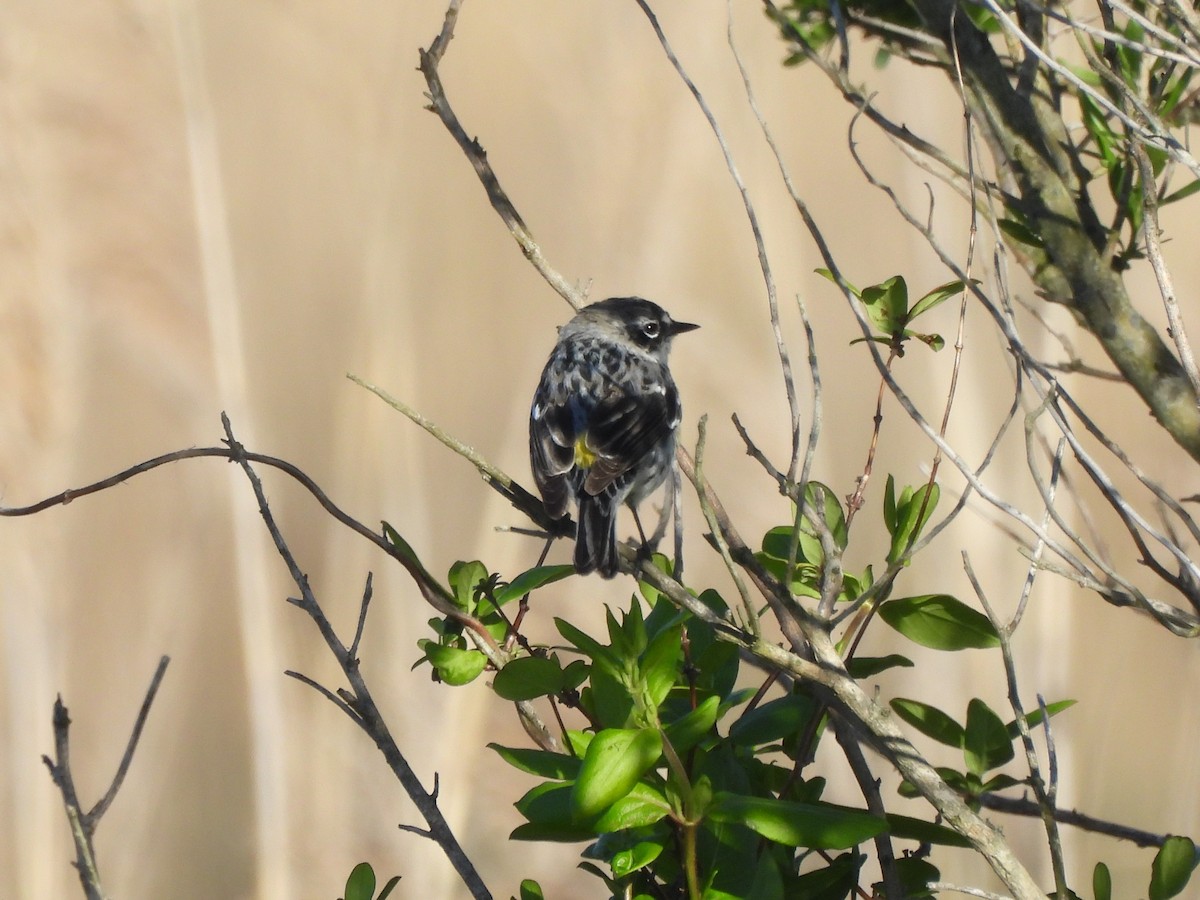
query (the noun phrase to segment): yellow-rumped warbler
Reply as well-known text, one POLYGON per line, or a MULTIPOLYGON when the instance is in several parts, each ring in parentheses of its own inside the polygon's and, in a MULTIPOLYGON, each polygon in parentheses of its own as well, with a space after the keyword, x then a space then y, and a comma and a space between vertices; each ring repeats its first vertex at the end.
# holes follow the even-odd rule
POLYGON ((569 499, 575 499, 578 511, 573 565, 580 574, 595 570, 608 579, 618 572, 616 520, 620 504, 627 502, 636 515, 636 505, 661 484, 674 462, 676 430, 681 418, 681 404, 667 362, 673 336, 699 326, 675 321, 658 305, 638 297, 610 298, 587 306, 559 330, 558 341, 544 369, 532 403, 530 418, 530 458, 534 478, 550 515, 557 518, 567 515, 569 499))

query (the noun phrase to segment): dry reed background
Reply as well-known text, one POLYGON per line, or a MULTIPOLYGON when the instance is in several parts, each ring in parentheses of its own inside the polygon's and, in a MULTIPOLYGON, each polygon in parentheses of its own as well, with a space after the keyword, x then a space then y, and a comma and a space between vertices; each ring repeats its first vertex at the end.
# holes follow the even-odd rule
MULTIPOLYGON (((245 444, 297 462, 357 517, 393 521, 437 572, 466 554, 512 573, 535 558, 530 542, 492 530, 516 520, 465 465, 342 376, 349 370, 389 388, 523 479, 526 400, 566 306, 534 275, 496 219, 469 167, 424 104, 415 53, 440 27, 441 3, 318 3, 11 0, 0 9, 0 218, 0 487, 5 505, 26 503, 170 449, 217 442, 224 408, 245 444)), ((292 591, 238 473, 225 463, 195 460, 65 507, 0 525, 0 897, 78 897, 67 827, 40 755, 51 750, 50 707, 60 691, 74 715, 74 764, 85 798, 94 799, 110 777, 158 655, 174 657, 128 783, 99 831, 100 864, 115 898, 332 898, 357 860, 403 875, 401 897, 453 897, 462 893, 431 845, 394 827, 415 814, 368 743, 325 701, 280 674, 286 668, 332 676, 310 625, 282 600, 292 591)), ((700 413, 710 414, 709 470, 747 536, 779 522, 788 513, 726 423, 735 408, 770 454, 786 453, 786 414, 750 232, 713 140, 633 3, 469 2, 442 73, 467 130, 481 137, 503 181, 554 265, 571 278, 593 279, 592 296, 640 292, 705 328, 676 347, 690 442, 700 413)), ((1200 833, 1196 647, 1046 577, 1018 642, 1029 692, 1084 701, 1058 725, 1063 804, 1152 829, 1200 833)), ((481 686, 448 691, 409 671, 428 612, 392 565, 328 520, 292 483, 268 474, 268 490, 286 533, 336 623, 349 628, 366 570, 376 569, 376 602, 364 651, 368 676, 420 774, 441 773, 442 805, 498 896, 534 875, 556 896, 600 896, 599 884, 573 870, 570 852, 505 844, 525 782, 481 746, 489 738, 520 741, 509 710, 481 686)), ((658 3, 665 27, 724 124, 760 208, 780 282, 792 352, 803 359, 802 333, 787 298, 802 291, 816 319, 829 400, 818 477, 847 493, 865 455, 875 377, 838 295, 810 272, 820 262, 778 185, 725 47, 723 2, 658 3)), ((866 189, 845 154, 848 111, 810 70, 781 70, 782 49, 753 4, 738 4, 738 36, 794 175, 850 277, 863 284, 903 271, 913 288, 947 280, 877 192, 866 189)), ((965 588, 958 550, 967 546, 994 600, 1009 605, 1025 570, 1019 555, 984 516, 969 514, 932 549, 945 563, 912 573, 903 589, 965 588)), ((916 675, 894 674, 882 689, 960 710, 976 694, 1003 708, 1003 682, 995 654, 920 655, 916 675)), ((974 312, 952 436, 977 453, 995 419, 995 385, 1008 383, 995 340, 974 312)), ((1200 489, 1193 465, 1161 437, 1128 391, 1101 384, 1084 389, 1179 494, 1200 489)), ((879 80, 882 105, 950 147, 959 146, 960 113, 943 87, 898 69, 879 80)), ((533 625, 546 635, 551 614, 598 622, 603 603, 624 604, 629 585, 589 579, 548 593, 533 625)), ((1121 895, 1143 888, 1150 856, 1067 832, 1075 877, 1100 857, 1114 863, 1121 895)), ((916 482, 931 452, 893 406, 888 408, 880 469, 916 482)), ((1174 220, 1168 252, 1186 310, 1196 317, 1195 232, 1174 220)), ((913 352, 900 370, 934 408, 945 390, 950 356, 913 352)), ((866 153, 909 202, 924 204, 924 181, 862 131, 866 153)), ((1029 502, 1019 446, 991 474, 1029 502)), ((702 549, 691 509, 691 579, 724 583, 702 549)), ((949 246, 965 248, 965 213, 950 203, 937 210, 949 246)), ((983 863, 962 852, 944 874, 979 883, 983 863)), ((1011 824, 1029 858, 1040 843, 1036 829, 1011 824)), ((877 628, 870 649, 883 651, 892 637, 877 628)), ((857 802, 848 780, 834 795, 857 802)), ((936 327, 953 332, 949 306, 936 327)))

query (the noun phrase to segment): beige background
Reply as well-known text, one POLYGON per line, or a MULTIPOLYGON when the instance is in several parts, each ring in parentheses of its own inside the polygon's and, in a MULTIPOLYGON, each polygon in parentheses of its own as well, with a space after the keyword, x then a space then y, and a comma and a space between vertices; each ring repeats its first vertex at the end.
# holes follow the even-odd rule
MULTIPOLYGON (((510 576, 534 561, 536 546, 495 527, 522 523, 464 464, 343 376, 348 370, 391 389, 523 480, 526 401, 567 307, 539 280, 493 214, 472 171, 424 103, 416 56, 441 26, 440 3, 11 0, 0 9, 0 488, 5 505, 23 504, 174 448, 217 443, 224 409, 246 445, 295 461, 363 522, 392 521, 438 573, 460 556, 478 556, 510 576)), ((107 785, 158 656, 174 659, 125 788, 99 830, 98 853, 109 892, 116 898, 335 898, 356 861, 404 876, 400 897, 459 897, 454 875, 432 845, 394 827, 417 816, 369 743, 328 703, 280 673, 293 667, 337 685, 311 625, 283 599, 293 592, 236 469, 207 459, 173 466, 34 518, 0 522, 0 896, 18 899, 79 896, 62 808, 39 757, 52 749, 49 711, 59 691, 71 709, 77 782, 89 802, 107 785)), ((711 135, 633 3, 468 2, 443 70, 447 90, 555 267, 601 296, 642 293, 704 329, 679 341, 674 360, 692 444, 698 415, 710 415, 709 473, 750 539, 789 514, 727 424, 734 409, 775 460, 788 452, 786 413, 761 282, 744 214, 711 135)), ((1083 701, 1057 722, 1062 804, 1150 829, 1199 833, 1195 647, 1046 576, 1018 641, 1026 694, 1083 701)), ((602 896, 599 882, 574 870, 574 849, 506 844, 515 799, 531 784, 481 747, 488 740, 521 741, 510 711, 484 688, 438 689, 410 668, 429 613, 395 565, 329 521, 294 483, 265 474, 274 509, 327 610, 349 630, 367 570, 376 571, 376 600, 364 649, 365 673, 425 783, 440 772, 442 805, 497 897, 515 893, 520 877, 539 877, 552 896, 602 896)), ((666 31, 718 114, 763 217, 793 355, 803 369, 803 336, 791 297, 802 295, 816 321, 827 396, 816 476, 847 494, 865 457, 876 378, 841 298, 810 271, 821 263, 783 191, 748 109, 725 42, 723 2, 658 3, 666 31)), ((796 181, 850 278, 863 285, 903 272, 915 292, 950 278, 846 158, 848 111, 812 68, 781 69, 782 48, 754 4, 738 4, 737 36, 796 181)), ((927 553, 940 561, 904 577, 900 591, 951 590, 969 599, 958 553, 968 548, 992 599, 1010 609, 1026 569, 1014 546, 977 505, 927 553)), ((863 649, 910 651, 919 667, 880 679, 881 697, 914 696, 961 715, 972 695, 1005 709, 998 655, 914 653, 880 625, 863 649)), ((976 459, 1011 390, 1003 353, 984 318, 972 308, 952 440, 976 459)), ((962 143, 956 101, 936 80, 893 66, 878 75, 863 51, 854 68, 900 121, 955 150, 962 143)), ((1080 383, 1096 412, 1178 496, 1200 490, 1195 465, 1161 438, 1125 388, 1080 383)), ((554 614, 597 624, 604 604, 626 605, 629 585, 590 579, 549 589, 531 615, 531 632, 548 639, 554 614)), ((1067 852, 1079 891, 1097 858, 1114 864, 1121 897, 1144 890, 1151 855, 1067 831, 1067 852)), ((889 403, 876 473, 921 480, 932 450, 889 403)), ((950 356, 915 350, 898 369, 936 419, 949 375, 950 356)), ((927 178, 860 128, 866 158, 924 214, 927 178)), ((1167 250, 1189 315, 1197 284, 1195 238, 1176 213, 1167 250)), ((1018 428, 988 482, 1009 497, 1031 503, 1018 428)), ((881 478, 872 484, 850 564, 877 561, 881 478)), ((691 580, 728 589, 688 506, 691 580)), ((934 215, 953 253, 966 252, 966 213, 943 197, 934 215)), ((979 859, 953 851, 942 856, 947 878, 991 885, 979 859)), ((1036 828, 1004 822, 1042 880, 1048 873, 1036 828)), ((856 804, 859 793, 830 753, 831 798, 856 804)), ((1136 273, 1148 313, 1158 314, 1150 280, 1136 273)), ((929 326, 953 334, 950 303, 929 326)))

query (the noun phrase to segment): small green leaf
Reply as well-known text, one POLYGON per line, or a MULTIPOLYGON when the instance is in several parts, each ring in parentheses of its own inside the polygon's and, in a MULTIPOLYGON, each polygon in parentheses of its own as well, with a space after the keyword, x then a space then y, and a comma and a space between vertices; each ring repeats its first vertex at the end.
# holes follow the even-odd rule
POLYGON ((398 531, 385 521, 381 523, 384 536, 389 544, 394 548, 403 560, 418 570, 427 582, 431 584, 437 584, 437 582, 427 570, 414 550, 398 531))
POLYGON ((1013 219, 1001 218, 998 222, 1001 231, 1013 241, 1040 249, 1045 248, 1042 238, 1034 232, 1025 224, 1013 219))
MULTIPOLYGON (((941 875, 940 870, 925 859, 912 856, 895 860, 895 870, 899 876, 904 898, 917 898, 933 896, 927 886, 932 882, 941 881, 941 875)), ((880 892, 878 896, 883 896, 881 883, 877 888, 880 892)))
POLYGON ((1186 886, 1197 863, 1196 847, 1189 838, 1180 836, 1169 836, 1154 858, 1149 889, 1149 900, 1166 900, 1179 894, 1186 886))
POLYGON ((953 718, 939 709, 919 701, 903 698, 894 698, 890 703, 891 708, 901 719, 927 736, 943 744, 959 749, 964 745, 966 730, 953 718))
POLYGON ((756 746, 780 740, 797 733, 809 721, 816 710, 817 705, 813 698, 800 694, 795 694, 769 701, 744 714, 730 727, 729 736, 734 743, 741 746, 756 746))
POLYGON ((392 876, 386 883, 375 900, 386 900, 401 880, 401 876, 392 876))
POLYGON ((665 728, 667 739, 678 755, 686 752, 710 733, 717 720, 720 708, 720 697, 710 696, 696 707, 665 728))
POLYGON ((890 337, 901 331, 907 322, 908 315, 908 297, 907 286, 902 276, 894 276, 881 283, 865 288, 862 292, 861 299, 868 317, 872 323, 883 335, 890 337))
POLYGON ((896 502, 895 515, 895 529, 892 533, 892 545, 886 560, 890 563, 895 563, 906 556, 933 514, 940 498, 940 487, 935 483, 931 485, 927 483, 914 490, 906 487, 896 502))
POLYGON ((988 771, 1003 765, 1013 759, 1014 751, 1011 739, 1002 720, 984 701, 975 698, 970 701, 968 708, 963 749, 969 771, 981 776, 988 771))
POLYGON ((850 675, 856 679, 869 678, 895 667, 913 667, 914 663, 908 658, 898 654, 892 654, 882 657, 854 657, 847 664, 847 669, 850 675))
POLYGON ((539 777, 556 780, 571 780, 577 777, 581 766, 581 760, 571 755, 529 748, 507 748, 495 743, 490 743, 486 746, 492 749, 503 759, 515 768, 539 777))
POLYGON ((647 827, 660 821, 671 813, 671 808, 666 798, 658 791, 646 784, 639 782, 624 796, 613 802, 593 824, 594 830, 598 833, 610 833, 630 829, 647 827))
POLYGON ((654 841, 640 841, 633 846, 614 854, 610 862, 611 867, 615 878, 622 878, 649 865, 662 853, 663 847, 662 843, 654 841))
POLYGON ((783 801, 767 797, 747 796, 717 791, 709 808, 708 821, 744 825, 768 839, 787 846, 820 849, 847 849, 886 830, 888 822, 865 811, 823 803, 812 804, 783 801))
POLYGON ((889 825, 889 830, 893 837, 946 846, 966 848, 972 846, 967 838, 956 831, 944 825, 929 822, 919 819, 889 813, 886 817, 889 825))
POLYGON ((1162 198, 1160 202, 1160 206, 1176 202, 1180 200, 1185 199, 1200 190, 1200 178, 1162 198))
POLYGON ((1006 774, 1001 773, 995 775, 982 785, 981 790, 982 793, 994 793, 1022 784, 1022 781, 1006 774))
POLYGON ((453 594, 455 605, 462 610, 473 610, 476 603, 474 593, 477 585, 488 578, 488 571, 482 562, 476 560, 468 562, 460 561, 454 563, 449 570, 448 578, 453 594))
POLYGON ((452 686, 461 686, 469 683, 479 676, 487 666, 487 659, 481 651, 442 646, 430 641, 419 642, 443 682, 452 686))
POLYGON ((573 785, 568 783, 544 782, 531 789, 516 802, 515 807, 528 821, 514 830, 509 837, 515 840, 545 841, 570 843, 592 839, 595 835, 594 829, 576 822, 572 816, 572 799, 573 785))
POLYGON ((520 896, 519 900, 544 900, 544 894, 538 882, 531 879, 524 879, 520 885, 520 896))
POLYGON ((953 280, 935 288, 916 301, 910 311, 908 318, 910 322, 917 317, 940 304, 951 297, 963 293, 966 284, 960 280, 953 280))
POLYGON ((991 648, 999 645, 999 637, 993 625, 987 617, 948 595, 934 594, 891 600, 879 606, 879 615, 889 625, 916 643, 932 649, 947 650, 959 650, 969 648, 991 648))
POLYGON ((806 514, 801 536, 802 543, 805 536, 810 536, 811 542, 804 553, 805 558, 817 562, 824 559, 824 554, 817 534, 822 525, 828 529, 835 544, 839 549, 844 550, 848 543, 848 535, 844 513, 835 493, 828 486, 811 480, 805 489, 805 502, 815 513, 811 516, 806 514))
POLYGON ((374 900, 374 895, 376 884, 376 877, 372 867, 368 862, 362 862, 355 866, 346 882, 344 900, 374 900))
POLYGON ((515 659, 506 664, 497 674, 493 682, 493 690, 503 699, 516 702, 559 693, 564 687, 563 671, 557 657, 552 656, 548 658, 533 656, 515 659))
POLYGON ((1092 881, 1093 887, 1093 896, 1094 900, 1111 900, 1112 896, 1112 881, 1110 872, 1107 866, 1102 862, 1098 862, 1094 868, 1092 881))
MULTIPOLYGON (((1046 705, 1047 713, 1052 717, 1074 705, 1078 701, 1072 700, 1060 700, 1046 705)), ((1026 715, 1025 719, 1030 729, 1034 729, 1042 723, 1042 714, 1040 708, 1026 715)), ((1005 725, 1009 738, 1016 738, 1020 733, 1017 721, 1014 719, 1005 725)))
POLYGON ((682 665, 683 651, 681 638, 682 626, 675 626, 663 630, 650 643, 639 660, 639 668, 645 683, 649 702, 656 708, 666 699, 678 676, 682 665))
POLYGON ((509 583, 498 590, 495 597, 496 603, 501 606, 530 592, 565 578, 575 573, 572 565, 554 565, 537 567, 523 572, 509 583))
POLYGON ((572 792, 572 810, 577 821, 592 818, 629 793, 644 773, 658 761, 662 753, 661 736, 655 728, 639 729, 607 729, 599 732, 592 740, 584 757, 580 773, 572 792))
POLYGON ((934 333, 930 334, 920 333, 905 329, 902 336, 907 339, 915 339, 923 343, 935 352, 941 351, 945 345, 945 339, 939 334, 934 333))
POLYGON ((564 619, 555 617, 554 621, 559 633, 569 642, 585 655, 591 658, 594 662, 603 664, 610 668, 615 668, 619 665, 616 655, 609 649, 564 619))
MULTIPOLYGON (((817 268, 815 273, 820 275, 836 285, 837 280, 831 271, 826 268, 817 268)), ((843 278, 843 282, 853 295, 861 299, 862 293, 858 288, 851 284, 843 278)))

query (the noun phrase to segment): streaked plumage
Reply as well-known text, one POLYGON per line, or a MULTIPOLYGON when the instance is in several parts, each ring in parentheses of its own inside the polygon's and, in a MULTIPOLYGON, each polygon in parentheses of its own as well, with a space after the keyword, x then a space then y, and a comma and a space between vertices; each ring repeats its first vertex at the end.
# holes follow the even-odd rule
POLYGON ((637 297, 607 299, 586 307, 560 329, 559 339, 545 367, 530 411, 530 465, 549 514, 558 518, 567 514, 572 499, 578 510, 574 565, 581 574, 595 570, 610 578, 618 571, 615 528, 617 512, 623 501, 635 506, 662 483, 674 459, 675 433, 681 419, 681 404, 666 361, 673 336, 698 326, 675 322, 660 306, 637 297))

